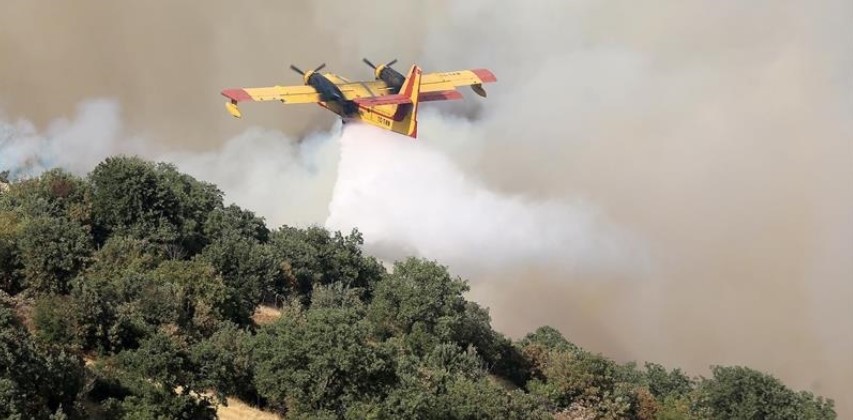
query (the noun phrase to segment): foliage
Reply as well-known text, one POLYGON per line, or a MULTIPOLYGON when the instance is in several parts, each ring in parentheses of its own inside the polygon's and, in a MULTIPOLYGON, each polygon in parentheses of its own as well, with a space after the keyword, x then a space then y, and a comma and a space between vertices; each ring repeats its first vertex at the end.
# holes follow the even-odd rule
POLYGON ((360 288, 367 298, 374 284, 384 272, 383 267, 374 258, 364 256, 360 248, 363 243, 362 235, 356 230, 346 237, 338 231, 331 235, 324 228, 314 227, 300 229, 289 227, 283 227, 271 234, 270 244, 277 260, 282 262, 283 282, 275 289, 282 298, 293 292, 308 298, 305 302, 310 302, 310 295, 315 286, 337 283, 349 288, 360 288))
POLYGON ((75 415, 79 409, 76 400, 84 385, 84 372, 82 360, 61 348, 37 345, 31 338, 10 307, 6 302, 0 302, 0 418, 46 418, 53 413, 63 413, 67 415, 75 415))
POLYGON ((213 334, 192 347, 190 351, 190 358, 197 371, 199 379, 199 387, 216 391, 218 400, 222 403, 227 395, 237 396, 247 401, 255 401, 259 399, 259 395, 253 385, 254 371, 254 365, 252 359, 251 333, 231 323, 223 323, 221 327, 213 334))
POLYGON ((213 404, 233 395, 293 418, 541 418, 566 415, 646 419, 725 418, 834 418, 833 403, 806 392, 794 392, 771 376, 740 367, 714 367, 712 379, 695 379, 657 364, 620 364, 573 344, 554 328, 543 326, 515 343, 492 329, 488 310, 464 298, 469 285, 437 263, 412 257, 396 263, 390 271, 362 251, 363 237, 356 229, 347 235, 317 227, 303 229, 284 226, 270 232, 263 219, 234 205, 225 207, 217 187, 191 178, 167 164, 154 164, 131 156, 106 159, 85 179, 57 170, 14 183, 0 195, 0 288, 15 297, 0 296, 0 418, 213 418, 213 404), (258 327, 251 317, 260 303, 280 305, 280 319, 258 327), (28 331, 18 317, 26 317, 28 331))
POLYGON ((276 283, 280 283, 281 273, 278 262, 267 245, 259 243, 256 239, 249 237, 241 237, 232 232, 224 234, 205 247, 197 259, 210 265, 221 276, 225 289, 226 296, 225 315, 233 321, 244 325, 249 323, 252 314, 259 303, 263 300, 263 296, 274 293, 276 283))
POLYGON ((85 229, 78 224, 62 218, 53 218, 41 216, 24 222, 18 241, 19 254, 25 285, 30 289, 39 293, 67 293, 69 288, 69 282, 84 266, 88 260, 93 248, 91 239, 85 229))
POLYGON ((48 295, 39 297, 35 304, 33 316, 33 321, 36 328, 36 337, 44 342, 56 345, 69 347, 75 344, 76 340, 73 322, 73 309, 69 303, 70 299, 66 296, 48 295))
POLYGON ((375 399, 384 394, 393 383, 393 361, 389 351, 373 342, 370 337, 370 330, 358 308, 323 308, 302 312, 292 310, 275 323, 264 327, 259 331, 252 344, 255 367, 255 384, 261 396, 283 411, 296 413, 324 410, 342 414, 346 407, 357 401, 375 399))
POLYGON ((173 165, 161 163, 154 164, 135 157, 111 157, 99 164, 91 174, 93 217, 98 229, 98 242, 103 242, 107 235, 116 234, 151 240, 156 243, 177 245, 171 252, 177 256, 185 252, 191 255, 200 250, 205 244, 204 225, 212 211, 222 207, 222 193, 213 185, 198 181, 187 175, 178 172, 173 165))
POLYGON ((29 217, 63 218, 88 227, 91 223, 91 193, 89 184, 83 179, 68 173, 60 169, 54 169, 44 173, 38 178, 29 179, 14 183, 8 191, 0 195, 0 211, 14 211, 29 217))
POLYGON ((827 401, 808 392, 795 392, 787 388, 777 379, 769 375, 748 368, 736 366, 731 367, 715 366, 711 368, 714 377, 700 381, 698 402, 702 412, 713 418, 764 419, 789 419, 794 418, 825 419, 836 418, 832 401, 827 401))
POLYGON ((651 393, 657 398, 663 400, 669 397, 673 397, 677 398, 685 396, 693 389, 695 382, 679 369, 675 369, 668 372, 663 366, 653 363, 645 363, 645 369, 643 381, 651 393))
POLYGON ((0 290, 4 291, 11 294, 17 293, 23 286, 20 271, 21 264, 19 254, 18 243, 20 224, 20 216, 11 211, 0 210, 0 290))
POLYGON ((488 377, 482 367, 483 362, 472 347, 464 350, 455 344, 444 343, 435 346, 425 358, 419 358, 411 355, 398 358, 397 374, 399 383, 382 402, 373 408, 379 417, 402 418, 546 418, 546 413, 536 399, 518 390, 509 391, 503 388, 488 377))

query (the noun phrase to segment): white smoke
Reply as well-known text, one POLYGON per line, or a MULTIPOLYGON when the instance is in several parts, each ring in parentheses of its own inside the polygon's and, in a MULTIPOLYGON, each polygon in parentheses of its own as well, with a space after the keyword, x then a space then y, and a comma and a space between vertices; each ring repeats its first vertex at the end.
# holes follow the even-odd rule
POLYGON ((0 116, 0 171, 8 171, 12 179, 32 177, 52 168, 62 168, 83 177, 105 158, 115 155, 137 155, 150 160, 174 163, 183 171, 202 180, 214 183, 226 194, 226 201, 240 204, 264 216, 272 227, 287 224, 301 226, 322 224, 326 217, 339 155, 339 128, 309 135, 301 139, 277 131, 251 127, 241 134, 206 152, 170 151, 155 141, 130 133, 123 123, 120 106, 115 100, 100 99, 81 102, 72 117, 53 120, 40 132, 32 122, 22 119, 12 122, 0 116))
POLYGON ((124 137, 119 105, 114 101, 103 99, 80 102, 73 118, 60 118, 53 121, 40 133, 31 121, 20 119, 13 122, 0 117, 0 170, 9 170, 12 177, 35 176, 50 168, 59 167, 78 174, 85 174, 104 158, 117 153, 136 153, 146 149, 141 140, 124 137))
POLYGON ((497 272, 523 264, 557 267, 568 273, 584 270, 624 270, 628 260, 640 257, 624 235, 606 223, 592 206, 580 200, 533 200, 517 194, 511 195, 488 189, 476 176, 465 173, 430 141, 445 131, 439 128, 449 123, 437 114, 429 113, 421 118, 422 137, 416 141, 365 125, 348 125, 341 138, 341 159, 326 226, 334 230, 347 231, 355 227, 364 233, 370 251, 389 260, 416 255, 438 260, 462 275, 482 275, 490 271, 497 272))
POLYGON ((271 228, 284 224, 299 226, 318 225, 326 218, 332 187, 334 183, 339 155, 339 129, 312 134, 300 140, 277 131, 258 128, 250 128, 242 134, 228 141, 221 147, 202 153, 179 152, 162 155, 159 159, 175 163, 184 171, 198 178, 214 183, 226 193, 226 199, 264 216, 271 228))

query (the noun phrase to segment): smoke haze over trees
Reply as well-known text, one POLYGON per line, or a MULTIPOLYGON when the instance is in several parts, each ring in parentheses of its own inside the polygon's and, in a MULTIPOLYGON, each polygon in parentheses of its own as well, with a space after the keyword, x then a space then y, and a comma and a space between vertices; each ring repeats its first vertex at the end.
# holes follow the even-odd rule
MULTIPOLYGON (((850 417, 853 370, 853 260, 852 185, 853 39, 849 29, 853 8, 849 1, 659 2, 628 4, 606 1, 509 3, 496 7, 491 1, 409 3, 376 1, 240 4, 216 0, 202 6, 170 2, 80 1, 67 5, 10 0, 0 18, 0 171, 11 169, 15 176, 36 175, 57 166, 83 176, 109 155, 128 153, 177 164, 180 170, 220 186, 227 199, 266 217, 271 227, 321 225, 333 231, 359 227, 365 235, 365 251, 388 261, 410 254, 437 259, 472 281, 468 297, 491 309, 496 329, 518 339, 542 324, 554 325, 575 343, 622 360, 656 360, 709 376, 708 365, 748 365, 774 374, 792 386, 836 398, 841 414, 850 417), (332 70, 350 77, 371 77, 360 57, 422 64, 425 70, 488 67, 499 77, 486 99, 423 107, 420 143, 401 145, 375 132, 338 128, 331 117, 311 107, 252 106, 238 123, 225 114, 218 91, 229 86, 300 82, 285 67, 326 62, 332 70)), ((79 267, 89 247, 68 223, 40 220, 27 229, 68 235, 68 259, 54 262, 58 280, 43 286, 69 288, 67 272, 79 267)), ((165 236, 190 234, 178 213, 166 225, 153 222, 165 236)))

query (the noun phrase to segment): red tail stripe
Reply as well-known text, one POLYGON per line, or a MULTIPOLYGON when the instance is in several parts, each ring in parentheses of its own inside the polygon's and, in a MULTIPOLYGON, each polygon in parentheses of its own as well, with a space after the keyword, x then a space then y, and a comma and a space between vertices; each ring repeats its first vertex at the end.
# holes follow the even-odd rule
POLYGON ((415 66, 414 71, 410 72, 406 80, 407 83, 403 86, 403 92, 400 94, 406 97, 411 97, 412 92, 415 82, 415 75, 421 75, 421 69, 415 66))

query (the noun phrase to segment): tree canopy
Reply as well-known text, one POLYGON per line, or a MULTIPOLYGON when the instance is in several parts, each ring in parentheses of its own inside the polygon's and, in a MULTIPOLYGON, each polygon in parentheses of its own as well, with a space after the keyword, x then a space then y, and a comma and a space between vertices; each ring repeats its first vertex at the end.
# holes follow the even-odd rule
POLYGON ((437 262, 411 257, 386 266, 363 252, 361 232, 330 232, 320 227, 270 227, 252 212, 225 203, 217 187, 181 173, 172 165, 119 156, 106 159, 84 178, 53 169, 33 179, 13 180, 0 195, 0 418, 213 418, 216 406, 234 397, 289 418, 410 418, 521 419, 558 417, 664 419, 703 418, 835 418, 833 403, 810 393, 793 391, 772 376, 743 367, 712 367, 710 378, 694 377, 658 364, 621 364, 572 343, 554 328, 544 326, 515 342, 492 328, 488 310, 464 297, 469 285, 437 262), (271 320, 258 318, 260 307, 280 314, 271 320))

